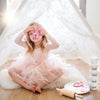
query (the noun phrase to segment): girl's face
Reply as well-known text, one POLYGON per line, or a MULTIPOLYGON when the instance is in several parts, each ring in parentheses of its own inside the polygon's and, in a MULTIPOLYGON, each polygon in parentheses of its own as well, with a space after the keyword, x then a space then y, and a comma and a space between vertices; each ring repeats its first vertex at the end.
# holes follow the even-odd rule
POLYGON ((33 30, 29 32, 29 36, 30 40, 34 42, 38 42, 42 40, 42 36, 38 34, 36 34, 38 33, 33 30))

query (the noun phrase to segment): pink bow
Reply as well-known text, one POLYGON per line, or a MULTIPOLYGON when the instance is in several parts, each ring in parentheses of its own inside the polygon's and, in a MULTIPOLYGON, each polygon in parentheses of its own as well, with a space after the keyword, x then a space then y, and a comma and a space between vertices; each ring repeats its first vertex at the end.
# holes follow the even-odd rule
POLYGON ((41 35, 42 37, 41 30, 40 32, 38 25, 37 27, 34 31, 34 32, 37 36, 41 35))

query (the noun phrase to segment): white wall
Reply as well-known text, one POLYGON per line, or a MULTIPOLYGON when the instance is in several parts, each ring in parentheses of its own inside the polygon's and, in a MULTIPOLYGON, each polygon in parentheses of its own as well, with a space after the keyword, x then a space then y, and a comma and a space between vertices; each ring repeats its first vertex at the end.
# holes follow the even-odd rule
POLYGON ((86 0, 86 17, 88 22, 92 27, 94 30, 95 31, 99 33, 100 33, 100 0, 86 0))

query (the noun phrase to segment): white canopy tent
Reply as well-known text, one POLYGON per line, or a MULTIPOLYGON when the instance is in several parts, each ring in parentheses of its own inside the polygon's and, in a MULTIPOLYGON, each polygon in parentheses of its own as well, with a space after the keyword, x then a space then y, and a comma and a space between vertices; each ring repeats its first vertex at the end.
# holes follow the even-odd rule
POLYGON ((64 54, 64 57, 67 59, 80 59, 88 63, 90 63, 90 61, 91 59, 96 57, 98 58, 100 57, 99 46, 100 45, 99 40, 99 34, 94 32, 91 28, 75 3, 74 0, 17 0, 18 1, 17 4, 20 1, 20 3, 15 11, 13 10, 12 14, 14 15, 14 19, 11 24, 8 22, 6 27, 1 36, 0 37, 0 66, 1 66, 6 62, 9 60, 13 59, 19 54, 23 54, 21 53, 25 50, 21 47, 17 46, 14 42, 14 40, 18 34, 24 30, 30 23, 35 22, 36 22, 42 25, 47 31, 50 34, 57 40, 60 45, 60 46, 57 50, 53 51, 62 55, 64 54))

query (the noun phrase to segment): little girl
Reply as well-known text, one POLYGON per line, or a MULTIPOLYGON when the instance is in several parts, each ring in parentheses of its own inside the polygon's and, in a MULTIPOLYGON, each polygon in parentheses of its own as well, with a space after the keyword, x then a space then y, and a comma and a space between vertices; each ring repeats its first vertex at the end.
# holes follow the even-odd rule
POLYGON ((61 66, 61 65, 56 64, 56 61, 50 60, 48 57, 48 55, 50 51, 59 47, 59 45, 52 36, 47 33, 42 26, 36 23, 32 23, 32 24, 28 26, 28 28, 24 30, 24 32, 19 35, 15 40, 15 43, 27 49, 27 51, 24 57, 18 60, 12 64, 8 71, 10 76, 11 76, 14 81, 19 84, 23 87, 34 92, 42 93, 41 92, 41 88, 43 88, 45 86, 49 85, 58 79, 63 75, 63 70, 61 66), (22 41, 22 39, 25 35, 25 41, 26 42, 22 41), (52 43, 51 44, 49 43, 48 42, 48 41, 52 43))

